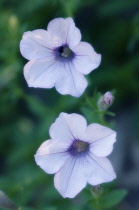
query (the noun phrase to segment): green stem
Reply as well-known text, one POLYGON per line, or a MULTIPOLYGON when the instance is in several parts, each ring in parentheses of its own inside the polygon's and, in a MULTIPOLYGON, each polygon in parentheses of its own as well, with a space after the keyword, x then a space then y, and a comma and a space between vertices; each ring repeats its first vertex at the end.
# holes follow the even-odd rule
POLYGON ((99 113, 98 115, 100 124, 104 125, 105 127, 106 125, 105 118, 104 117, 104 113, 99 113))
POLYGON ((100 206, 99 199, 99 198, 93 200, 94 204, 93 202, 93 208, 94 206, 95 210, 102 210, 104 209, 100 206))

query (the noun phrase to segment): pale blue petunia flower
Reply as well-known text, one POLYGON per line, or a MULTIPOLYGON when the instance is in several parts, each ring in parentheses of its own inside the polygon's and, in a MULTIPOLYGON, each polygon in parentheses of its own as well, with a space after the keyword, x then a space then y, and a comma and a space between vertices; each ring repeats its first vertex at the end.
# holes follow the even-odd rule
POLYGON ((56 173, 54 179, 54 184, 56 188, 63 197, 67 197, 72 198, 76 196, 86 185, 88 183, 92 185, 97 185, 102 183, 109 182, 116 178, 116 175, 110 162, 106 157, 111 153, 113 149, 113 145, 116 140, 116 132, 111 129, 95 123, 88 125, 84 117, 78 114, 71 114, 61 113, 54 123, 51 126, 49 131, 51 139, 44 142, 40 147, 37 152, 35 156, 35 160, 38 165, 48 174, 52 174, 56 173))
POLYGON ((24 70, 24 75, 29 87, 50 88, 55 87, 58 92, 64 95, 69 94, 73 96, 78 97, 83 93, 87 86, 87 82, 84 75, 88 74, 93 70, 98 67, 101 61, 101 55, 96 53, 91 45, 85 42, 81 42, 81 35, 80 30, 76 27, 74 22, 72 18, 57 18, 49 22, 47 29, 47 31, 42 29, 35 30, 33 31, 25 32, 20 43, 20 48, 21 54, 30 61, 25 65, 24 70))

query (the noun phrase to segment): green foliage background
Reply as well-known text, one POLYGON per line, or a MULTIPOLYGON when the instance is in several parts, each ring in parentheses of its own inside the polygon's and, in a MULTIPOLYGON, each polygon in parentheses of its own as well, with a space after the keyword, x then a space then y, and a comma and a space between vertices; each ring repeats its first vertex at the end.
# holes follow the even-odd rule
MULTIPOLYGON (((85 103, 87 94, 91 101, 95 90, 98 90, 104 93, 108 90, 116 89, 115 102, 111 110, 115 112, 118 116, 126 110, 132 110, 132 120, 134 129, 129 131, 131 136, 136 134, 139 139, 139 133, 138 129, 139 123, 138 116, 139 118, 139 78, 138 74, 139 68, 139 4, 138 0, 129 0, 125 1, 117 0, 105 0, 28 0, 21 1, 13 0, 0 0, 0 35, 1 39, 0 50, 0 116, 1 122, 0 139, 0 189, 6 193, 21 210, 50 210, 65 209, 69 210, 80 209, 92 209, 91 204, 87 204, 87 200, 91 199, 85 190, 78 195, 75 199, 63 199, 55 189, 53 183, 53 175, 47 175, 35 164, 34 155, 39 146, 44 140, 49 139, 49 128, 61 111, 69 113, 75 112, 83 114, 87 117, 88 122, 100 122, 100 118, 95 114, 91 108, 85 107, 85 103), (89 85, 83 96, 79 98, 74 98, 70 96, 62 96, 53 89, 49 90, 28 88, 23 75, 23 67, 27 61, 21 55, 19 49, 19 43, 24 32, 40 28, 45 29, 50 20, 57 17, 67 17, 72 16, 82 33, 82 40, 90 42, 98 53, 102 54, 102 61, 101 66, 87 77, 89 85)), ((133 209, 137 209, 138 201, 134 203, 133 209)), ((106 208, 110 208, 115 209, 110 205, 106 203, 106 208)), ((131 203, 128 203, 121 208, 123 209, 131 203)), ((125 119, 128 114, 126 111, 125 119)), ((109 126, 113 126, 112 122, 109 126)), ((114 208, 119 209, 119 206, 114 208)))

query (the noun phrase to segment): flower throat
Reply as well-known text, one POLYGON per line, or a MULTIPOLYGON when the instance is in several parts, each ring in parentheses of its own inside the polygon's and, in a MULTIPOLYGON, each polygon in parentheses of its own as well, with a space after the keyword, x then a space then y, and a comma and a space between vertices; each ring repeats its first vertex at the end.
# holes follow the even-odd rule
POLYGON ((64 46, 62 46, 58 48, 58 52, 60 57, 65 58, 72 58, 73 57, 73 53, 71 49, 66 45, 64 46))
POLYGON ((88 143, 81 140, 75 140, 70 147, 68 151, 69 151, 70 154, 74 156, 79 155, 86 154, 88 152, 89 148, 89 144, 88 143))

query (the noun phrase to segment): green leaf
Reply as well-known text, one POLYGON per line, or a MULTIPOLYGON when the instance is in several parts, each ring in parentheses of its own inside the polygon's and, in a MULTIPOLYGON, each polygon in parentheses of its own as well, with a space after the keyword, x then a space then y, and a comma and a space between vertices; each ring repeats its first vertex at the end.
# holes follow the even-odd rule
POLYGON ((108 111, 106 111, 106 114, 113 117, 117 115, 116 114, 112 112, 108 111))
POLYGON ((110 208, 118 204, 124 199, 127 194, 127 191, 123 189, 119 190, 115 190, 107 192, 107 194, 104 194, 100 200, 100 202, 101 206, 105 209, 110 208))

